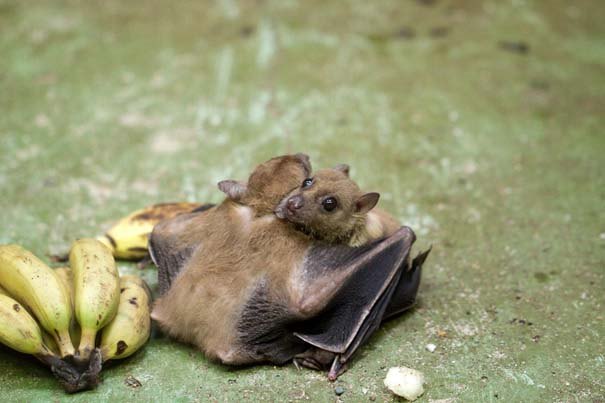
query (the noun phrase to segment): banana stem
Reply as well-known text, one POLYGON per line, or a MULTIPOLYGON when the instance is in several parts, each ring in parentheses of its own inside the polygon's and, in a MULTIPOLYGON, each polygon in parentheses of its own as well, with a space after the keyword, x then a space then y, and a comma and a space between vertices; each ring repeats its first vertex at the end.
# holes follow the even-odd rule
POLYGON ((34 354, 34 357, 44 364, 50 367, 54 364, 60 360, 60 358, 53 354, 53 353, 49 351, 47 352, 43 352, 38 354, 34 354))
POLYGON ((91 352, 95 347, 95 343, 97 330, 90 328, 82 328, 81 331, 80 344, 79 342, 78 352, 81 360, 87 360, 89 357, 91 352))
POLYGON ((72 357, 75 353, 75 349, 72 343, 70 338, 69 331, 66 329, 59 331, 55 329, 53 336, 55 340, 60 351, 61 357, 65 357, 71 355, 72 357))

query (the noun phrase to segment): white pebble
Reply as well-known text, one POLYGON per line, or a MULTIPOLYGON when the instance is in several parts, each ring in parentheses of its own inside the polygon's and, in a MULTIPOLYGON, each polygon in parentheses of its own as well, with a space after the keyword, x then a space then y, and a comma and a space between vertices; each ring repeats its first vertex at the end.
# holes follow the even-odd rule
POLYGON ((430 343, 428 344, 427 344, 425 348, 426 348, 426 350, 432 353, 436 350, 437 346, 434 344, 430 343))
POLYGON ((419 371, 405 367, 393 367, 388 370, 387 376, 384 381, 385 386, 389 388, 394 393, 399 396, 401 396, 410 401, 414 401, 415 400, 424 393, 423 385, 424 383, 424 375, 419 371))

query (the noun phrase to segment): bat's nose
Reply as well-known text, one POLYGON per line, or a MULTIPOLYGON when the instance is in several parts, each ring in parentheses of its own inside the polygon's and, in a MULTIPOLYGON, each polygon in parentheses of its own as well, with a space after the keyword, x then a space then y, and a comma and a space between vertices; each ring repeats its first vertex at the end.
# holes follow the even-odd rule
POLYGON ((295 196, 290 197, 287 202, 287 208, 292 212, 299 209, 303 206, 304 202, 303 201, 303 197, 299 195, 295 195, 295 196))

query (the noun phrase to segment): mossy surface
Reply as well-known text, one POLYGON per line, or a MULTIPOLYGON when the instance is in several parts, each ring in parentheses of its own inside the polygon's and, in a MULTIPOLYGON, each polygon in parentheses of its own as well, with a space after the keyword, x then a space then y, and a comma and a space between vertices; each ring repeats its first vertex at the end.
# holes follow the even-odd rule
MULTIPOLYGON (((236 370, 208 362, 197 350, 157 336, 139 354, 105 369, 103 383, 96 390, 68 397, 47 370, 34 360, 0 347, 0 395, 3 401, 344 401, 395 400, 382 383, 388 367, 404 365, 424 372, 428 383, 421 401, 448 399, 461 402, 532 401, 602 401, 605 397, 605 133, 605 5, 600 1, 333 1, 105 1, 101 2, 0 0, 0 243, 17 242, 41 256, 65 251, 73 239, 102 232, 112 221, 140 207, 162 201, 220 201, 217 180, 245 177, 255 164, 277 154, 299 151, 309 153, 316 168, 347 162, 352 166, 352 175, 364 189, 382 192, 381 205, 417 231, 419 249, 434 245, 425 269, 418 307, 383 326, 357 356, 349 371, 331 385, 321 373, 285 367, 259 366, 236 370), (424 348, 429 342, 438 346, 432 354, 424 348), (344 387, 344 394, 335 396, 334 387, 344 387)), ((155 286, 155 270, 149 267, 142 274, 155 286)), ((134 265, 120 264, 121 271, 135 271, 134 265)))

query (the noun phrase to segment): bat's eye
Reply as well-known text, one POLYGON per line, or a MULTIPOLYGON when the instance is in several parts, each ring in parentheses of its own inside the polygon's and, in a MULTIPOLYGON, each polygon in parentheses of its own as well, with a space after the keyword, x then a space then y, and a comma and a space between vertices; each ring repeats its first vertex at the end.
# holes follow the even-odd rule
POLYGON ((313 178, 306 178, 302 183, 302 188, 306 188, 312 185, 313 181, 313 178))
POLYGON ((323 199, 322 205, 324 209, 325 210, 329 212, 333 211, 337 206, 338 205, 337 200, 333 197, 329 197, 324 200, 323 199))

